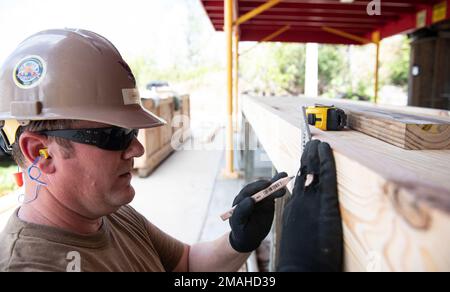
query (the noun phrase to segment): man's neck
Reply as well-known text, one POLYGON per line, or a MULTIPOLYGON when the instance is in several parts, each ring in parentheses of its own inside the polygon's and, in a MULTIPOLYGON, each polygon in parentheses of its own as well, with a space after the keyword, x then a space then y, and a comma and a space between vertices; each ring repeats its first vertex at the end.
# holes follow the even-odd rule
POLYGON ((100 229, 102 222, 102 218, 92 219, 86 217, 70 209, 59 201, 46 189, 41 189, 37 200, 21 206, 18 213, 19 218, 24 221, 31 223, 61 228, 74 233, 86 235, 95 233, 100 229))

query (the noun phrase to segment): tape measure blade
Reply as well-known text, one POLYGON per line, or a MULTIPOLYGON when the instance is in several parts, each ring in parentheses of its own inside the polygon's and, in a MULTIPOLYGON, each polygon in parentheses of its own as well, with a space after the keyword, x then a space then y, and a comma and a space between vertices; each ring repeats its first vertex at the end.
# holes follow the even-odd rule
POLYGON ((302 106, 301 111, 301 131, 302 131, 301 135, 302 141, 301 140, 302 154, 304 150, 306 146, 306 145, 310 140, 311 142, 311 134, 310 129, 308 123, 306 112, 306 107, 302 106))

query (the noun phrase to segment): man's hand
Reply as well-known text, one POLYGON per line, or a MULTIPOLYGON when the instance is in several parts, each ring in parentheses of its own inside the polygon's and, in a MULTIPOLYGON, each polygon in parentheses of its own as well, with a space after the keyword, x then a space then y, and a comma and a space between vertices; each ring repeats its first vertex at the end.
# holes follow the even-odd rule
POLYGON ((307 144, 301 160, 301 168, 296 180, 293 195, 286 207, 283 216, 283 227, 280 248, 280 258, 278 271, 330 271, 337 272, 342 270, 343 244, 342 223, 338 204, 336 170, 333 154, 329 144, 314 140, 307 144), (305 186, 309 174, 314 175, 314 179, 309 186, 305 186))
POLYGON ((251 196, 267 188, 272 184, 282 178, 287 177, 287 173, 280 173, 270 181, 263 180, 247 185, 234 200, 233 206, 237 205, 232 217, 230 219, 231 232, 229 238, 231 246, 238 252, 245 253, 255 250, 269 233, 274 218, 275 198, 282 197, 286 192, 286 188, 275 193, 258 203, 255 203, 251 196))

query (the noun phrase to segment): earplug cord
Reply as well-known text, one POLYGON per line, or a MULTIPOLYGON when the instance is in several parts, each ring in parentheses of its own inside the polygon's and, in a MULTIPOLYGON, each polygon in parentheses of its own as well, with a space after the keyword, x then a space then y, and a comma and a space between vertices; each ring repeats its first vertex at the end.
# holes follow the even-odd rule
POLYGON ((21 199, 25 197, 24 193, 19 196, 19 201, 23 204, 28 204, 34 201, 38 198, 38 194, 41 187, 42 186, 47 186, 47 184, 39 180, 42 174, 41 170, 36 165, 39 161, 41 158, 41 156, 38 156, 33 163, 27 170, 27 174, 30 180, 34 181, 37 185, 35 189, 35 193, 33 198, 27 201, 21 201, 23 200, 21 199), (37 177, 32 176, 31 172, 32 172, 33 169, 36 169, 38 173, 37 177))

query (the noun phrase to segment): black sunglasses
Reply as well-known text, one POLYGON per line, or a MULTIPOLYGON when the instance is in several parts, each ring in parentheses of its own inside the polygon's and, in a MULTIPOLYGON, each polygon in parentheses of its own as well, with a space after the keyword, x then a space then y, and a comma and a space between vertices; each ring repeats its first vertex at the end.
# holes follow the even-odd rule
POLYGON ((101 128, 57 130, 43 131, 37 132, 44 135, 63 138, 78 143, 92 145, 105 150, 114 151, 122 151, 128 148, 133 140, 138 134, 139 129, 130 129, 112 126, 114 127, 101 128))
POLYGON ((10 146, 10 143, 7 137, 6 133, 4 133, 3 129, 0 129, 0 147, 3 151, 6 154, 11 155, 12 153, 12 146, 10 146))

